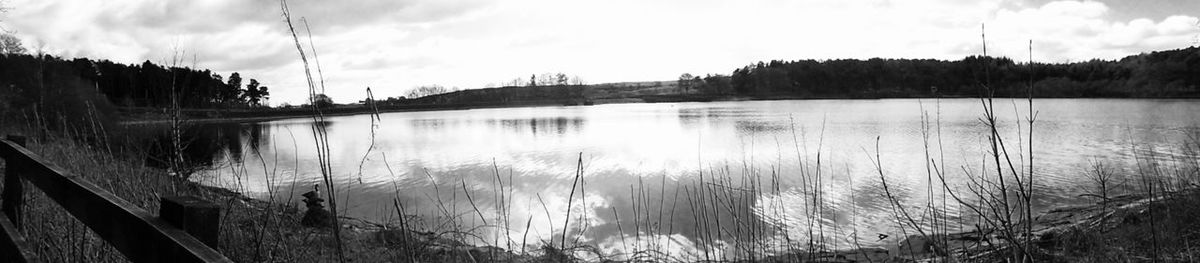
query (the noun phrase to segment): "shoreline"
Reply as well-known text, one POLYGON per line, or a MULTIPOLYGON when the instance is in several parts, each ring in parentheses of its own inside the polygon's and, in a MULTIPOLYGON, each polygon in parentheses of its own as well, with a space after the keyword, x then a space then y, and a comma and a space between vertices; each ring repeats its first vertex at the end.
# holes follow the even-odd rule
MULTIPOLYGON (((848 249, 809 251, 798 249, 773 255, 761 255, 757 257, 731 259, 727 262, 820 262, 849 263, 853 262, 934 261, 957 259, 992 262, 988 259, 1003 258, 1013 245, 996 229, 977 229, 968 231, 934 234, 928 236, 910 235, 882 246, 865 246, 848 249)), ((1043 252, 1051 252, 1047 256, 1060 259, 1072 259, 1058 245, 1074 231, 1105 232, 1121 228, 1139 227, 1140 218, 1148 217, 1147 207, 1163 202, 1178 202, 1187 195, 1200 193, 1200 188, 1192 188, 1149 197, 1133 194, 1126 194, 1090 204, 1061 207, 1039 213, 1033 219, 1033 239, 1038 241, 1033 245, 1043 252)), ((563 254, 541 255, 502 248, 494 244, 472 244, 442 236, 446 233, 429 232, 355 217, 339 216, 340 228, 345 238, 361 244, 360 251, 379 249, 389 250, 400 244, 406 247, 423 249, 419 256, 457 257, 506 261, 526 261, 568 256, 563 254)), ((229 189, 197 184, 200 188, 219 197, 238 199, 249 209, 272 211, 282 218, 291 217, 299 222, 296 216, 303 213, 295 204, 274 203, 247 196, 229 189)), ((294 231, 313 231, 321 228, 301 227, 294 231)), ((1012 227, 1018 228, 1025 223, 1016 220, 1012 227)), ((635 254, 646 251, 632 251, 625 254, 635 254)), ((615 255, 598 255, 604 258, 615 255)))
MULTIPOLYGON (((348 257, 368 261, 385 261, 415 257, 425 261, 480 259, 484 261, 521 261, 565 258, 570 251, 555 250, 547 251, 535 247, 531 250, 504 249, 495 245, 471 244, 463 239, 455 239, 452 234, 423 231, 418 227, 403 227, 345 216, 339 217, 343 240, 347 242, 348 257)), ((1147 208, 1184 200, 1198 200, 1194 197, 1200 190, 1186 189, 1181 191, 1162 193, 1151 198, 1135 195, 1123 195, 1114 197, 1105 202, 1058 208, 1039 213, 1035 218, 1034 246, 1047 252, 1047 257, 1072 261, 1087 259, 1063 244, 1079 236, 1078 232, 1105 232, 1112 229, 1140 229, 1155 219, 1147 212, 1147 208)), ((974 232, 941 233, 930 237, 896 235, 897 240, 887 242, 893 245, 863 247, 854 249, 827 251, 812 251, 794 250, 753 258, 733 258, 728 262, 794 262, 804 259, 825 262, 877 262, 934 260, 952 258, 989 262, 1005 257, 1012 248, 998 232, 984 229, 985 235, 974 232), (946 250, 940 250, 930 244, 939 240, 952 240, 953 244, 941 246, 946 250)), ((273 242, 293 244, 287 250, 303 250, 292 256, 301 257, 330 252, 333 235, 326 230, 299 226, 302 209, 283 202, 281 197, 275 202, 253 198, 229 189, 195 184, 201 194, 223 205, 222 232, 224 241, 241 240, 227 244, 253 244, 254 235, 267 229, 281 233, 273 242)), ((238 247, 227 246, 222 249, 229 255, 249 255, 238 247)), ((84 152, 99 153, 92 148, 73 148, 66 152, 84 152)), ((1117 244, 1099 249, 1126 249, 1133 245, 1117 244)), ((603 255, 607 257, 628 256, 635 252, 603 255)), ((112 165, 112 160, 100 159, 100 165, 112 165)), ((158 175, 166 174, 163 170, 147 169, 158 175)), ((62 141, 68 145, 79 147, 69 141, 62 141)))
MULTIPOLYGON (((547 102, 524 102, 499 104, 491 103, 431 105, 422 104, 406 105, 386 105, 373 109, 361 104, 348 105, 327 109, 321 113, 326 117, 347 116, 378 113, 443 111, 452 111, 482 109, 546 107, 585 106, 621 104, 711 102, 758 101, 799 101, 822 100, 881 100, 904 99, 974 99, 975 97, 954 96, 942 97, 889 97, 873 98, 851 97, 740 97, 729 96, 704 99, 679 100, 667 99, 656 99, 648 97, 638 98, 621 98, 589 100, 587 104, 578 104, 547 102)), ((299 118, 312 118, 311 109, 301 108, 288 109, 268 108, 264 110, 228 109, 183 109, 185 117, 182 122, 203 124, 210 123, 247 123, 299 118)), ((166 113, 146 113, 155 110, 163 112, 167 109, 122 108, 121 119, 117 123, 121 125, 145 125, 168 124, 172 121, 165 117, 166 113), (131 116, 133 111, 140 111, 140 116, 131 116)), ((1102 99, 1125 100, 1198 100, 1200 97, 1175 97, 1169 98, 1147 97, 1141 98, 1111 97, 1068 98, 1062 97, 1036 97, 1032 99, 1102 99)), ((997 97, 993 99, 1029 99, 1026 97, 997 97)))

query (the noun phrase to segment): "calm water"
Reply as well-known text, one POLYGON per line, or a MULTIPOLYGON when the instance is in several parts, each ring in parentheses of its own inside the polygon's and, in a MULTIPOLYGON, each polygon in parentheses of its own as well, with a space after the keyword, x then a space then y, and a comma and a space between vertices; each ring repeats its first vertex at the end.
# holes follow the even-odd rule
MULTIPOLYGON (((989 146, 978 99, 900 100, 832 100, 633 104, 385 113, 376 124, 366 115, 327 118, 332 165, 342 209, 350 216, 392 222, 397 218, 392 199, 400 200, 408 214, 420 215, 428 224, 455 215, 465 225, 492 225, 479 231, 482 243, 506 244, 504 237, 535 244, 562 234, 576 169, 582 157, 582 196, 577 189, 572 205, 568 238, 581 240, 607 251, 631 249, 636 245, 671 243, 670 251, 698 249, 705 224, 731 229, 758 223, 778 226, 759 235, 774 239, 807 240, 810 228, 825 232, 826 243, 846 247, 856 236, 863 245, 880 244, 901 236, 882 191, 880 176, 874 165, 877 138, 882 171, 894 193, 917 214, 929 195, 926 150, 952 186, 961 186, 966 174, 994 168, 985 159, 989 146), (701 174, 709 189, 734 189, 716 205, 699 200, 701 174), (697 222, 697 209, 718 210, 721 222, 697 222), (923 138, 923 124, 928 126, 928 145, 923 138), (815 203, 821 203, 821 212, 812 212, 815 203), (881 241, 876 234, 893 236, 881 241), (723 208, 738 203, 739 209, 723 208)), ((1035 101, 1037 117, 1032 138, 1038 209, 1090 202, 1077 196, 1090 187, 1084 174, 1090 162, 1103 162, 1124 174, 1136 166, 1133 148, 1151 150, 1161 159, 1180 154, 1179 146, 1199 125, 1200 100, 1117 100, 1045 99, 1035 101)), ((201 182, 236 189, 256 197, 295 201, 320 178, 310 118, 248 124, 213 131, 235 135, 232 144, 214 157, 212 169, 199 173, 201 182)), ((995 100, 1002 135, 1019 173, 1028 170, 1028 157, 1016 152, 1028 150, 1027 103, 1022 100, 995 100)), ((941 185, 935 176, 935 199, 941 199, 941 185)), ((719 246, 705 248, 727 252, 733 249, 719 246)))

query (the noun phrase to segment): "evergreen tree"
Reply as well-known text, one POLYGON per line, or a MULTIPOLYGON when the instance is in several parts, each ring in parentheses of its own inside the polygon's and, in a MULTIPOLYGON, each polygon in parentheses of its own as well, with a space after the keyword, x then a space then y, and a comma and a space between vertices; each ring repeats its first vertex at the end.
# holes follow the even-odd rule
POLYGON ((241 77, 239 73, 235 72, 230 75, 230 76, 222 93, 221 92, 222 102, 226 104, 234 104, 238 102, 241 94, 241 77))

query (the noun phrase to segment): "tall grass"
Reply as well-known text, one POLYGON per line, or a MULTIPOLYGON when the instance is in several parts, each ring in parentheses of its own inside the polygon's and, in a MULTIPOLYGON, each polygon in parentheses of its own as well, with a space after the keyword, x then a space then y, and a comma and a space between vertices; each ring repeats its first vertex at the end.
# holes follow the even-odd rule
MULTIPOLYGON (((317 146, 317 152, 320 170, 326 191, 326 196, 330 206, 332 231, 336 246, 336 258, 340 263, 345 261, 337 205, 338 205, 335 184, 330 155, 330 146, 322 106, 317 103, 318 94, 324 94, 324 79, 322 74, 320 82, 321 93, 317 92, 317 83, 313 78, 305 51, 293 25, 286 0, 280 0, 280 8, 304 67, 309 94, 309 104, 312 111, 311 115, 313 122, 311 127, 314 135, 314 142, 317 146)), ((315 57, 315 46, 310 46, 315 57)))
MULTIPOLYGON (((1191 243, 1196 236, 1194 231, 1183 231, 1182 238, 1177 227, 1192 224, 1178 221, 1179 214, 1194 214, 1197 208, 1182 208, 1194 198, 1184 193, 1195 192, 1195 179, 1200 173, 1195 164, 1200 157, 1191 149, 1194 142, 1186 142, 1181 149, 1185 154, 1175 155, 1165 170, 1159 148, 1132 145, 1130 150, 1137 164, 1132 175, 1144 201, 1144 206, 1130 206, 1128 197, 1123 206, 1110 207, 1115 175, 1104 163, 1093 161, 1088 176, 1096 189, 1085 194, 1100 199, 1097 222, 1062 230, 1041 224, 1035 216, 1034 205, 1038 189, 1034 139, 1038 113, 1034 108, 1032 81, 1028 87, 1027 105, 1023 120, 1018 119, 1014 138, 1002 135, 995 101, 990 95, 992 90, 985 79, 980 85, 984 95, 979 100, 983 115, 980 121, 985 129, 987 148, 978 170, 962 167, 961 177, 967 180, 961 185, 951 183, 945 161, 932 158, 928 118, 922 118, 925 143, 928 180, 924 212, 915 213, 892 193, 878 154, 872 159, 900 230, 906 237, 900 248, 907 247, 912 258, 929 257, 951 261, 983 261, 1030 262, 1046 260, 1081 260, 1074 252, 1081 250, 1092 251, 1133 249, 1138 251, 1114 254, 1109 251, 1089 255, 1082 260, 1120 261, 1137 260, 1157 261, 1164 256, 1173 260, 1195 257, 1191 243), (973 234, 950 232, 951 224, 968 225, 975 219, 973 234), (960 206, 958 219, 948 215, 947 198, 960 206), (1119 213, 1128 213, 1123 220, 1115 223, 1105 223, 1119 213), (928 248, 915 248, 913 240, 928 241, 928 248), (1163 239, 1172 239, 1171 252, 1165 252, 1163 239), (1144 236, 1127 234, 1132 227, 1138 229, 1144 236), (1055 235, 1063 235, 1055 244, 1047 245, 1047 239, 1054 240, 1055 235), (936 200, 935 186, 944 194, 941 200, 936 200), (1163 231, 1163 225, 1172 225, 1173 231, 1163 231), (907 230, 915 231, 918 235, 908 236, 907 230), (1140 238, 1146 242, 1126 243, 1140 238), (976 241, 962 242, 964 236, 976 241), (933 204, 942 201, 940 209, 933 204), (1089 238, 1091 243, 1078 243, 1089 238), (1138 212, 1129 209, 1143 209, 1138 212)), ((939 127, 937 143, 942 153, 939 127)), ((1014 111, 1014 116, 1022 117, 1020 113, 1014 111)), ((1030 55, 1030 68, 1034 64, 1030 55)))
MULTIPOLYGON (((909 254, 931 253, 937 256, 955 256, 947 254, 952 245, 949 238, 951 222, 947 212, 947 195, 961 207, 967 207, 967 213, 978 221, 975 226, 979 240, 987 240, 991 247, 997 246, 986 238, 994 231, 1004 243, 996 251, 1008 251, 1007 260, 1016 261, 1033 261, 1035 256, 1033 244, 1033 201, 1035 185, 1033 130, 1037 114, 1034 109, 1032 80, 1028 87, 1026 124, 1023 130, 1020 122, 1016 124, 1017 151, 1013 152, 1000 131, 995 101, 992 97, 993 90, 990 86, 990 64, 983 68, 985 74, 979 88, 984 95, 979 98, 983 116, 980 120, 986 130, 987 155, 978 174, 963 166, 963 177, 967 179, 965 190, 949 183, 946 178, 945 161, 933 158, 931 152, 929 119, 926 114, 922 114, 922 136, 924 140, 927 190, 923 216, 914 216, 889 189, 887 180, 876 148, 876 157, 872 160, 883 184, 886 197, 891 203, 893 214, 900 223, 899 228, 906 237, 900 246, 907 246, 909 254), (903 232, 906 228, 916 231, 920 239, 929 243, 928 248, 914 248, 914 238, 903 232), (941 207, 936 206, 936 189, 942 193, 941 207), (1028 148, 1020 144, 1028 140, 1028 148), (1019 165, 1023 162, 1027 162, 1027 166, 1019 165), (932 179, 936 175, 938 182, 932 179)), ((983 56, 987 57, 986 32, 980 34, 983 44, 983 56)), ((940 115, 939 114, 937 146, 940 153, 941 149, 940 115)), ((1031 54, 1028 65, 1032 67, 1033 63, 1031 54)), ((1029 50, 1032 55, 1032 41, 1029 50)), ((976 246, 984 245, 977 242, 976 246)))

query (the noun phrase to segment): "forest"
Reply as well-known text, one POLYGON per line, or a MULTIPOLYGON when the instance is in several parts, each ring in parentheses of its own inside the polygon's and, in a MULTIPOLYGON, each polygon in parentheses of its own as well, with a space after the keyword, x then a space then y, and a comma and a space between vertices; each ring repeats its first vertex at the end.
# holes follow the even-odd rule
POLYGON ((382 104, 453 104, 470 105, 474 104, 493 105, 523 105, 543 103, 581 104, 584 99, 584 85, 548 85, 544 86, 521 86, 475 89, 456 91, 402 100, 390 100, 382 104))
POLYGON ((241 108, 248 109, 265 107, 270 95, 268 88, 255 79, 244 80, 239 73, 233 73, 226 79, 212 71, 173 66, 163 66, 147 61, 140 64, 121 64, 106 60, 96 60, 77 58, 69 60, 49 55, 34 55, 11 52, 0 55, 0 111, 5 118, 46 121, 48 126, 55 126, 68 122, 111 121, 119 108, 163 109, 172 107, 173 98, 177 99, 178 107, 186 109, 222 109, 241 108))
POLYGON ((805 60, 760 62, 734 70, 731 76, 731 87, 736 94, 759 97, 781 96, 871 98, 896 97, 973 96, 992 95, 1002 97, 1029 97, 1029 83, 1033 86, 1032 97, 1165 98, 1200 97, 1200 46, 1128 56, 1119 60, 1094 60, 1070 63, 1019 63, 1009 58, 972 56, 956 61, 924 59, 869 59, 805 60))
MULTIPOLYGON (((686 74, 664 86, 651 87, 592 84, 550 83, 457 91, 444 88, 411 94, 407 99, 397 98, 381 101, 383 105, 472 105, 589 104, 594 100, 636 98, 642 101, 705 101, 726 98, 778 99, 783 98, 880 98, 989 96, 1008 97, 1032 97, 1104 98, 1200 98, 1200 46, 1134 55, 1117 60, 1096 60, 1068 63, 1019 63, 1010 58, 975 56, 953 61, 926 59, 867 59, 805 60, 760 62, 735 69, 730 75, 695 76, 686 74)), ((94 115, 113 116, 117 108, 163 109, 171 107, 173 95, 183 109, 253 109, 266 107, 270 94, 267 87, 255 79, 245 79, 236 71, 226 78, 209 70, 160 65, 147 61, 140 64, 121 64, 110 61, 79 58, 69 60, 53 56, 9 53, 0 56, 0 112, 39 113, 42 118, 73 117, 94 115)))
POLYGON ((968 97, 988 96, 1003 97, 1076 98, 1200 98, 1200 46, 1134 55, 1117 60, 1095 60, 1067 63, 1019 63, 1010 58, 1000 57, 971 56, 952 61, 929 59, 856 59, 773 61, 757 63, 734 69, 732 73, 700 76, 684 73, 675 81, 643 85, 592 84, 588 85, 526 85, 519 81, 506 83, 507 87, 430 93, 417 100, 389 100, 383 104, 480 104, 523 105, 515 102, 555 102, 569 105, 596 100, 634 99, 647 102, 704 101, 728 99, 885 98, 968 97))

